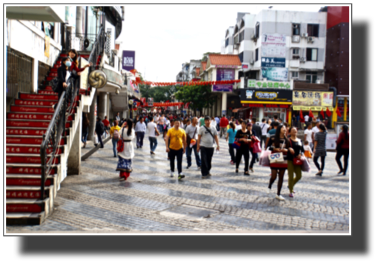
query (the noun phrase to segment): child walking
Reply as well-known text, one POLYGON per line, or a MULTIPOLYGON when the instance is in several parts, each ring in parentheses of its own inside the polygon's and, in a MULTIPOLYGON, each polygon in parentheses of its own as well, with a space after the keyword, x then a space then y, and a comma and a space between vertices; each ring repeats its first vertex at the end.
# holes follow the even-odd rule
POLYGON ((309 145, 309 142, 305 140, 304 143, 303 147, 304 151, 304 155, 307 159, 309 163, 311 158, 312 158, 311 149, 309 145))

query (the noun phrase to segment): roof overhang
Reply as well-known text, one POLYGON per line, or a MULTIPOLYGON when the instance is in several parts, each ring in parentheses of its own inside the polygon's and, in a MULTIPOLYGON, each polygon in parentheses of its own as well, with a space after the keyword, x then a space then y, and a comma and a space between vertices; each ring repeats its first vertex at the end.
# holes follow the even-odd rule
POLYGON ((54 5, 52 6, 6 6, 6 19, 24 20, 33 21, 56 22, 65 23, 65 6, 59 6, 54 5))

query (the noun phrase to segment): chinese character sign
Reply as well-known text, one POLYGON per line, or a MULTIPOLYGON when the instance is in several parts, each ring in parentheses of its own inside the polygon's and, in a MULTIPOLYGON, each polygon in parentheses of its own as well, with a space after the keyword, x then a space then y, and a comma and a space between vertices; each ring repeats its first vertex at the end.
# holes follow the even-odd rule
MULTIPOLYGON (((235 69, 219 69, 218 67, 217 72, 217 81, 230 80, 234 80, 235 76, 235 69)), ((213 92, 232 92, 233 88, 233 84, 225 84, 221 85, 213 85, 213 92)))
POLYGON ((122 68, 123 69, 129 71, 135 69, 135 51, 123 51, 122 68))

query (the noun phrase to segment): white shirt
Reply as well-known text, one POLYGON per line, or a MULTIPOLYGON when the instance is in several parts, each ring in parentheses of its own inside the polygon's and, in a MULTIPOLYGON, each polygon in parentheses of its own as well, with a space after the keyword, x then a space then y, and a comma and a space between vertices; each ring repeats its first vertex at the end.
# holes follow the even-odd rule
POLYGON ((148 128, 148 133, 149 137, 156 137, 155 133, 155 129, 157 126, 154 122, 150 122, 149 124, 148 122, 147 130, 148 128))
POLYGON ((309 145, 303 145, 304 152, 305 151, 307 151, 311 152, 311 149, 309 145))
POLYGON ((145 122, 141 123, 142 122, 138 121, 135 127, 135 132, 144 132, 145 134, 146 130, 146 126, 145 122))
POLYGON ((236 131, 242 129, 242 128, 241 124, 237 125, 236 125, 235 129, 236 131))
POLYGON ((305 134, 307 135, 306 140, 310 143, 312 143, 313 142, 312 137, 313 130, 305 129, 304 134, 305 134))
POLYGON ((262 123, 260 126, 262 130, 262 136, 267 136, 267 131, 269 127, 269 125, 265 123, 262 123))
POLYGON ((123 152, 119 152, 118 154, 121 158, 128 159, 132 159, 134 156, 134 149, 132 141, 133 141, 134 137, 134 132, 132 129, 131 134, 129 137, 127 134, 128 129, 126 128, 124 128, 123 133, 123 139, 126 140, 132 140, 131 142, 125 142, 124 140, 124 148, 123 152))
POLYGON ((215 120, 211 120, 210 125, 210 127, 212 127, 216 128, 217 124, 215 120))
POLYGON ((304 118, 306 123, 307 121, 308 123, 309 116, 307 115, 306 114, 304 118))
POLYGON ((316 126, 312 128, 312 131, 315 135, 318 131, 319 133, 319 128, 316 126))

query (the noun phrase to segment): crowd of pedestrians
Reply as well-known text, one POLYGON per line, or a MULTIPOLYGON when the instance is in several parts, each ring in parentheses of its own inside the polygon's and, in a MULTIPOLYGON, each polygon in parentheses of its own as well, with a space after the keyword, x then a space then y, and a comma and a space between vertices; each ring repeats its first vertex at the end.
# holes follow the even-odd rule
MULTIPOLYGON (((121 180, 127 179, 132 171, 132 159, 134 155, 134 148, 133 139, 136 138, 136 147, 141 149, 144 145, 144 135, 148 134, 149 140, 150 154, 154 156, 158 143, 157 136, 162 136, 165 144, 167 156, 170 164, 170 176, 175 177, 175 164, 177 168, 177 176, 179 180, 184 179, 183 168, 183 157, 186 153, 187 171, 192 165, 192 152, 194 153, 197 169, 201 171, 202 179, 211 177, 212 160, 214 153, 220 150, 219 138, 227 140, 230 159, 230 164, 235 166, 235 173, 238 174, 242 158, 244 162, 243 174, 247 176, 254 172, 254 166, 260 159, 258 153, 270 152, 270 155, 282 158, 279 162, 270 163, 270 176, 267 192, 271 193, 272 185, 277 184, 276 200, 285 200, 281 194, 285 173, 288 172, 288 186, 290 199, 296 196, 295 186, 302 179, 303 161, 309 163, 312 159, 318 171, 316 176, 322 177, 325 165, 327 130, 324 124, 318 121, 309 122, 305 117, 306 125, 302 139, 298 138, 299 119, 293 115, 291 127, 276 116, 272 119, 264 118, 260 122, 254 118, 246 120, 223 116, 211 117, 207 116, 195 117, 168 116, 156 114, 144 117, 138 115, 133 121, 130 119, 122 120, 118 113, 111 128, 105 116, 105 120, 97 119, 96 132, 99 142, 103 148, 101 136, 105 130, 109 132, 112 139, 114 157, 119 156, 117 167, 121 180), (123 139, 124 150, 117 153, 117 144, 120 139, 123 139)), ((349 137, 348 126, 344 125, 337 141, 337 149, 336 159, 339 169, 338 175, 346 175, 348 167, 349 149, 349 137), (340 161, 344 156, 344 167, 340 161)), ((86 115, 82 125, 82 141, 86 144, 88 120, 86 115)), ((263 158, 267 158, 267 154, 263 158)))

